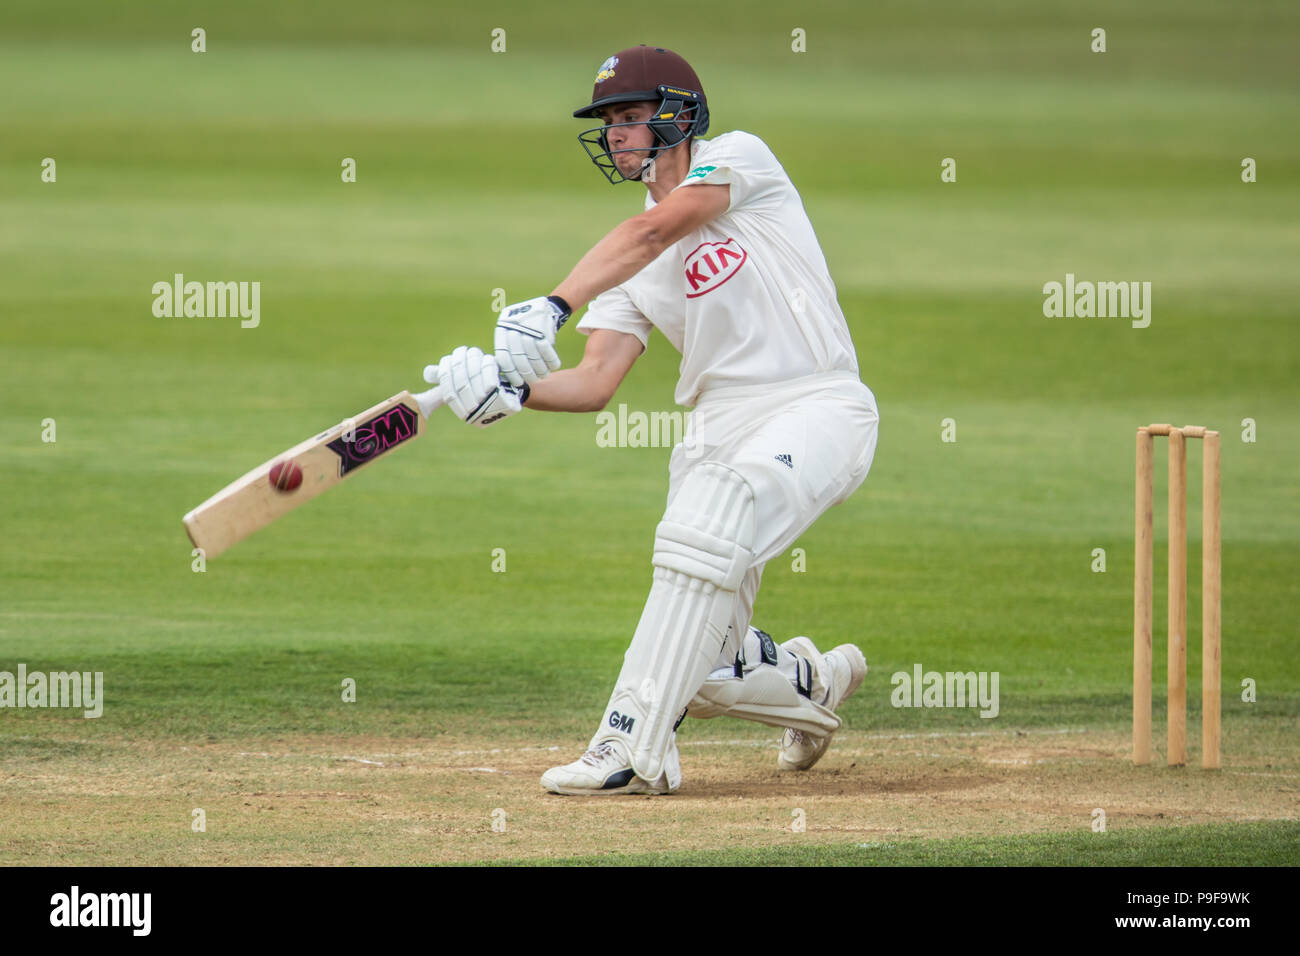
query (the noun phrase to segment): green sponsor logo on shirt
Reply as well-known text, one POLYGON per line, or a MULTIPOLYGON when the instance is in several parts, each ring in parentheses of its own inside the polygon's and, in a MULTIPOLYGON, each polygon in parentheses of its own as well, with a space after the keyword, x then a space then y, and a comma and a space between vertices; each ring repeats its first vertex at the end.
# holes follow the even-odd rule
POLYGON ((691 170, 685 179, 698 178, 703 178, 718 168, 715 166, 699 166, 691 170))

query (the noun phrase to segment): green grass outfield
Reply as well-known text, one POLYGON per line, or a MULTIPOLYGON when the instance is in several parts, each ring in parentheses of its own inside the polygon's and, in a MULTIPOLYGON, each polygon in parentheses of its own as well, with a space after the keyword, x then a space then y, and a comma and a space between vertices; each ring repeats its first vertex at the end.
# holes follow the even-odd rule
POLYGON ((1120 833, 1039 834, 1015 837, 905 840, 743 850, 721 848, 704 851, 651 854, 610 854, 554 860, 496 861, 494 865, 611 866, 1069 866, 1146 866, 1155 864, 1194 867, 1217 866, 1294 866, 1300 842, 1300 823, 1290 821, 1273 824, 1255 823, 1193 826, 1179 831, 1159 827, 1120 833))
MULTIPOLYGON (((49 4, 11 0, 0 14, 0 84, 7 91, 0 177, 0 669, 103 671, 108 701, 95 722, 60 711, 0 710, 0 802, 24 823, 42 761, 81 758, 87 776, 110 773, 120 748, 256 741, 296 735, 557 746, 576 755, 606 699, 649 583, 649 548, 665 495, 668 448, 598 448, 595 417, 529 414, 480 433, 439 414, 429 436, 194 572, 180 515, 267 457, 405 387, 455 345, 491 343, 493 290, 513 301, 549 291, 594 240, 641 206, 636 186, 613 188, 586 162, 570 118, 605 55, 640 39, 676 47, 696 64, 710 95, 715 133, 742 127, 767 139, 800 189, 829 261, 882 422, 877 460, 863 489, 805 534, 806 572, 784 557, 768 564, 755 621, 775 636, 861 643, 873 672, 843 712, 851 728, 906 733, 1060 728, 1120 735, 1130 719, 1133 428, 1147 422, 1203 423, 1223 430, 1223 662, 1225 766, 1276 795, 1300 775, 1300 678, 1295 639, 1300 587, 1300 132, 1293 123, 1300 13, 1285 3, 889 4, 664 3, 655 31, 550 5, 304 4, 49 4), (1001 714, 892 708, 889 675, 920 662, 926 669, 1000 672, 1001 714), (1153 323, 1043 317, 1041 287, 1065 277, 1152 282, 1153 323), (192 279, 261 281, 261 322, 153 317, 151 285, 180 272, 192 279), (1089 30, 1107 28, 1108 53, 1089 53, 1089 30), (192 27, 208 29, 208 53, 190 53, 192 27), (340 183, 341 158, 357 159, 358 182, 340 183), (939 182, 944 157, 957 159, 957 183, 939 182), (344 677, 358 681, 355 705, 338 699, 344 677), (807 30, 807 53, 791 53, 791 29, 807 30), (1243 157, 1258 161, 1258 182, 1240 181, 1243 157), (507 30, 507 53, 489 51, 495 27, 507 30), (57 161, 57 183, 40 181, 43 158, 57 161), (507 573, 491 573, 494 548, 506 549, 507 573), (957 442, 939 440, 945 418, 956 420, 957 442)), ((1232 828, 1251 808, 1223 809, 1223 826, 1106 835, 1124 863, 1212 862, 1220 839, 1295 847, 1295 802, 1279 822, 1232 828)), ((1070 858, 1066 837, 1000 837, 827 851, 834 862, 1049 862, 1070 858)), ((614 401, 644 411, 671 409, 678 356, 657 335, 614 401)), ((1199 445, 1191 443, 1189 742, 1199 754, 1199 445)), ((1156 724, 1163 731, 1163 457, 1157 469, 1156 724)), ((767 732, 733 723, 686 722, 682 738, 758 740, 767 732)), ((702 838, 700 858, 735 863, 791 862, 776 848, 727 857, 702 838)), ((580 357, 583 337, 566 328, 559 347, 567 365, 580 357)))

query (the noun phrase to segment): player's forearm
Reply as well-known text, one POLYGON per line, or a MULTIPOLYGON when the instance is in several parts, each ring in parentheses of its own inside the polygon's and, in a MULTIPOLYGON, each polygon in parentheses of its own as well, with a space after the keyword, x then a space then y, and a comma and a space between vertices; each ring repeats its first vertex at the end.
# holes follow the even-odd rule
POLYGON ((559 370, 531 386, 529 396, 525 404, 528 409, 546 411, 581 412, 597 411, 604 408, 610 396, 606 389, 592 372, 581 365, 572 369, 559 370))
POLYGON ((661 254, 667 245, 659 227, 643 214, 624 221, 612 230, 585 254, 569 275, 552 293, 564 299, 575 313, 601 293, 630 279, 661 254))

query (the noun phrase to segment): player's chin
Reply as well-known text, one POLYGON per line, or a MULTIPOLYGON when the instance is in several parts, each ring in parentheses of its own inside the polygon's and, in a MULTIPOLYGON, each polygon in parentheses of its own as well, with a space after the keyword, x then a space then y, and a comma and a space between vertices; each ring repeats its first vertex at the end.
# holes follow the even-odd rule
POLYGON ((638 176, 648 161, 648 153, 637 153, 627 153, 616 156, 615 161, 620 173, 626 178, 632 179, 638 176))

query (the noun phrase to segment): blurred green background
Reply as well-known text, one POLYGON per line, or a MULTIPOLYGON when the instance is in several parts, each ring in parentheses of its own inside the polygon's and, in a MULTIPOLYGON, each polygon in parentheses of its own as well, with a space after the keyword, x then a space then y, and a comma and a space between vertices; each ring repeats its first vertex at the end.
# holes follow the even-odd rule
MULTIPOLYGON (((652 11, 568 3, 59 3, 7 0, 0 14, 0 437, 8 454, 0 481, 0 668, 104 670, 109 701, 93 726, 65 712, 0 713, 0 754, 38 751, 51 736, 250 736, 281 733, 484 734, 578 747, 603 706, 649 582, 649 547, 666 488, 667 449, 600 449, 594 417, 528 414, 480 434, 441 414, 431 436, 194 572, 179 516, 260 461, 419 379, 421 368, 458 344, 490 344, 494 288, 513 301, 548 292, 590 245, 643 202, 638 186, 609 187, 574 140, 597 65, 637 41, 673 47, 695 65, 709 93, 714 134, 739 127, 766 139, 800 190, 826 254, 883 422, 875 467, 863 489, 804 535, 808 571, 770 563, 756 621, 776 636, 861 643, 874 669, 845 712, 853 727, 983 727, 973 712, 891 709, 889 674, 912 667, 1001 672, 1001 726, 1125 727, 1130 692, 1133 428, 1154 420, 1222 428, 1225 760, 1261 733, 1294 746, 1300 702, 1295 616, 1300 577, 1299 456, 1300 133, 1295 120, 1300 9, 1289 3, 657 3, 652 11), (155 319, 150 286, 179 272, 192 279, 261 281, 261 326, 243 331, 235 319, 155 319), (1082 279, 1152 281, 1153 323, 1043 317, 1041 286, 1070 272, 1082 279), (341 677, 358 679, 362 704, 338 703, 341 677), (1260 682, 1255 705, 1235 696, 1244 677, 1260 682), (506 548, 508 573, 491 574, 491 550, 506 548), (358 182, 340 182, 342 158, 357 159, 358 182), (1107 30, 1107 53, 1090 53, 1092 28, 1107 30), (939 182, 944 157, 957 159, 957 183, 939 182), (1258 161, 1258 183, 1241 182, 1242 158, 1258 161), (207 53, 190 52, 192 28, 206 29, 207 53), (40 181, 42 158, 57 160, 57 183, 40 181), (957 442, 940 442, 942 419, 956 420, 957 442), (57 442, 41 442, 43 419, 57 420, 57 442), (1105 548, 1107 572, 1092 573, 1093 548, 1105 548), (791 52, 794 29, 806 30, 806 53, 791 52), (1245 418, 1257 422, 1257 442, 1240 440, 1245 418), (490 51, 495 28, 505 29, 506 53, 490 51)), ((641 410, 670 409, 678 357, 658 335, 615 400, 641 410)), ((1191 621, 1198 622, 1199 481, 1191 484, 1191 621)), ((1194 727, 1200 660, 1193 637, 1190 680, 1194 727)), ((560 351, 574 364, 583 338, 566 330, 560 351)), ((719 727, 688 722, 684 734, 717 734, 719 727)), ((768 734, 731 723, 727 735, 768 734)))

